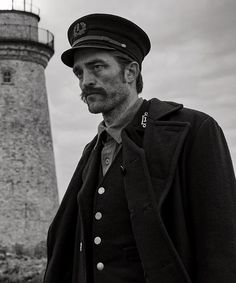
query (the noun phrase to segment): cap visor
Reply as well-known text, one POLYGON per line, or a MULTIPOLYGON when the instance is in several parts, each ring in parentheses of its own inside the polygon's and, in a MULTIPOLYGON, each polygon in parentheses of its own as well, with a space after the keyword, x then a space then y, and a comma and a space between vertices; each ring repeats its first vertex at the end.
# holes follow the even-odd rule
POLYGON ((61 58, 62 62, 66 65, 72 68, 74 63, 74 55, 75 51, 79 50, 80 49, 90 48, 110 50, 114 50, 116 49, 108 46, 107 46, 99 44, 85 44, 77 46, 76 46, 69 49, 62 53, 61 58))

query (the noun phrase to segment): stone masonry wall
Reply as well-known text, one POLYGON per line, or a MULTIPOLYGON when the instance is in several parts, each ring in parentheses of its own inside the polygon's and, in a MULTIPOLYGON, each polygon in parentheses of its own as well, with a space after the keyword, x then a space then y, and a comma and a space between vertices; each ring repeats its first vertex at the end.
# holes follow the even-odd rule
POLYGON ((58 197, 52 141, 46 91, 44 69, 42 65, 36 63, 18 60, 8 59, 1 59, 0 62, 0 165, 0 245, 12 246, 16 243, 26 246, 34 246, 46 238, 48 227, 55 213, 58 206, 58 197), (12 75, 12 81, 9 83, 3 83, 3 74, 5 70, 10 70, 12 75))
POLYGON ((29 61, 35 63, 41 64, 45 69, 47 65, 49 60, 53 54, 53 50, 51 48, 44 44, 38 43, 33 43, 29 42, 25 43, 9 42, 5 41, 3 42, 2 43, 0 39, 0 61, 3 60, 12 59, 25 61, 29 61))
POLYGON ((24 39, 33 40, 37 41, 38 37, 38 21, 37 17, 29 13, 20 12, 16 13, 9 11, 10 12, 4 11, 0 11, 0 38, 5 38, 24 39))
POLYGON ((0 11, 1 17, 1 23, 10 24, 27 25, 29 25, 37 27, 38 25, 38 17, 30 13, 19 12, 11 11, 0 11))

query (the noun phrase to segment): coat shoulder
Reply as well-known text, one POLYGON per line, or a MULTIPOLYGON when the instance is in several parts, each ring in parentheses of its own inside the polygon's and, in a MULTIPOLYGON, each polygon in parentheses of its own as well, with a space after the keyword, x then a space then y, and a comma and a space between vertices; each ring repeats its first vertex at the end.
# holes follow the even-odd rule
POLYGON ((208 114, 204 112, 194 109, 188 108, 183 106, 183 107, 179 113, 178 114, 179 118, 184 120, 188 121, 188 120, 193 122, 195 121, 201 123, 209 119, 210 120, 214 120, 214 118, 208 114))
POLYGON ((186 107, 181 104, 175 102, 169 101, 162 101, 155 98, 150 100, 151 104, 151 108, 153 113, 152 115, 163 121, 172 121, 185 122, 189 123, 191 127, 197 128, 201 126, 204 122, 208 121, 213 124, 217 124, 217 123, 213 117, 208 114, 198 110, 189 108, 186 107))

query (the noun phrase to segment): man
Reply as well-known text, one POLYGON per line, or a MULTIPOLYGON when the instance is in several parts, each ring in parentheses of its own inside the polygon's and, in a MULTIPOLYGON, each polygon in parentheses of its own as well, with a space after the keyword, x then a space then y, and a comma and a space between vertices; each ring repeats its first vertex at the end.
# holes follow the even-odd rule
POLYGON ((148 101, 137 97, 142 90, 142 82, 141 69, 143 60, 150 50, 150 41, 145 32, 132 22, 117 16, 105 14, 92 14, 79 19, 71 25, 68 31, 69 42, 73 47, 63 53, 62 60, 65 64, 72 68, 80 83, 82 101, 86 103, 91 113, 102 113, 103 119, 98 128, 98 134, 86 147, 56 216, 50 227, 48 237, 48 262, 44 283, 84 283, 88 282, 117 283, 185 283, 236 283, 236 193, 235 178, 229 153, 222 131, 216 122, 206 114, 185 108, 179 104, 152 99, 148 101))

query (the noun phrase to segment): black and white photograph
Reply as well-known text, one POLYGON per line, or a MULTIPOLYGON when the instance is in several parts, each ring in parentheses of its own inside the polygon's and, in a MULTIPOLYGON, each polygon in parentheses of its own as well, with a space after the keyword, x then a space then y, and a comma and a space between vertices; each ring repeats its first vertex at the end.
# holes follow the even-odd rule
POLYGON ((236 150, 236 0, 135 0, 90 0, 50 0, 0 0, 0 283, 231 283, 236 282, 236 182, 235 178, 236 150))

